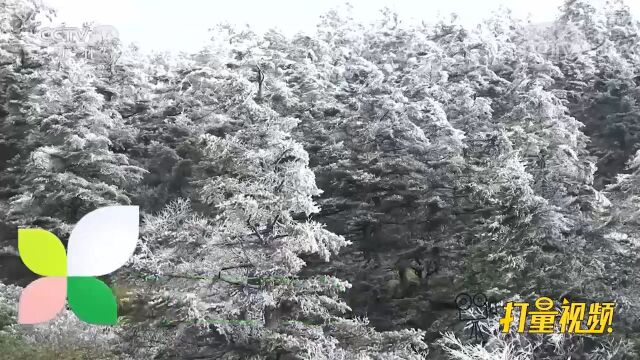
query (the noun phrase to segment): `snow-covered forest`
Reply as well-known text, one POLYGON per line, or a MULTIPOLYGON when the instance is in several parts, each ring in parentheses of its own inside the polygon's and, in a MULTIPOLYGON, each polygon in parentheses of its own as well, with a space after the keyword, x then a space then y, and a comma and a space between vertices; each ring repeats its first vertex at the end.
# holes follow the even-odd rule
POLYGON ((317 33, 289 36, 273 31, 258 33, 246 27, 212 24, 211 41, 195 54, 146 53, 119 41, 102 42, 99 57, 63 56, 35 36, 53 11, 34 0, 0 0, 0 359, 96 359, 409 360, 640 359, 639 249, 640 245, 640 26, 621 0, 596 8, 586 0, 566 0, 555 22, 538 26, 513 18, 505 8, 472 29, 451 19, 411 25, 389 10, 373 23, 359 23, 345 10, 329 12, 318 20, 317 33), (68 310, 49 323, 31 326, 15 324, 19 291, 38 277, 25 268, 17 254, 17 228, 44 228, 65 241, 77 220, 96 208, 118 204, 139 206, 142 216, 139 242, 134 257, 120 270, 104 278, 117 297, 120 318, 117 327, 85 325, 68 310), (614 333, 602 335, 500 333, 496 317, 482 324, 487 341, 475 344, 459 321, 454 299, 461 292, 483 293, 495 301, 533 301, 539 296, 576 301, 616 301, 614 333))

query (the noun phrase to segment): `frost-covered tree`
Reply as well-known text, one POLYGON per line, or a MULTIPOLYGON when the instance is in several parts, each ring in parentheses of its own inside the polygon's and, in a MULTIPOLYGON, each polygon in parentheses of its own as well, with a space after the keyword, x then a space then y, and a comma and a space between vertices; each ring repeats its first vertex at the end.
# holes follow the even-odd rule
POLYGON ((305 262, 300 256, 314 254, 326 261, 348 243, 345 239, 326 230, 308 217, 320 210, 313 200, 321 191, 316 187, 314 174, 308 167, 308 153, 289 135, 298 121, 280 115, 259 103, 261 98, 254 98, 258 89, 238 71, 215 63, 191 72, 187 79, 191 84, 186 93, 210 108, 210 116, 201 120, 212 132, 198 137, 201 155, 195 165, 192 196, 203 210, 197 212, 185 199, 174 202, 160 214, 146 218, 141 254, 133 264, 133 274, 142 273, 151 276, 154 290, 173 289, 168 294, 149 292, 172 303, 164 312, 165 322, 175 323, 173 343, 158 344, 157 352, 170 357, 177 353, 207 354, 219 358, 248 358, 353 359, 365 357, 375 358, 420 359, 419 352, 426 349, 419 331, 408 330, 388 333, 378 333, 367 326, 366 320, 344 318, 350 308, 338 297, 350 284, 332 276, 297 277, 305 262), (186 342, 192 345, 185 347, 177 344, 186 342))
POLYGON ((131 164, 126 155, 114 153, 111 149, 111 131, 118 128, 120 118, 103 109, 104 101, 92 85, 92 75, 83 63, 67 57, 48 68, 42 82, 36 86, 22 105, 24 120, 29 127, 20 156, 14 159, 9 173, 14 173, 19 183, 18 194, 11 199, 10 215, 12 219, 24 225, 37 223, 41 221, 50 221, 55 230, 64 231, 85 214, 97 208, 113 204, 130 204, 130 191, 133 185, 140 180, 144 170, 131 164))
POLYGON ((563 73, 563 77, 558 82, 558 91, 564 94, 572 116, 585 124, 584 133, 592 138, 592 151, 599 159, 599 167, 595 184, 600 188, 613 182, 616 173, 623 171, 627 159, 633 155, 637 149, 637 140, 633 133, 637 126, 636 111, 636 99, 638 84, 638 66, 637 47, 638 25, 631 15, 629 8, 621 1, 610 1, 604 8, 596 8, 584 1, 567 1, 561 9, 561 16, 549 31, 564 35, 560 42, 570 51, 549 57, 563 73))
MULTIPOLYGON (((38 1, 7 1, 0 2, 0 129, 0 171, 6 171, 10 160, 15 156, 19 154, 23 145, 20 140, 24 138, 27 128, 24 118, 21 104, 28 99, 29 93, 41 80, 41 75, 39 71, 50 58, 45 50, 37 41, 34 32, 45 17, 51 14, 52 10, 44 6, 38 1)), ((0 181, 0 201, 5 201, 15 193, 15 179, 5 176, 0 181)))

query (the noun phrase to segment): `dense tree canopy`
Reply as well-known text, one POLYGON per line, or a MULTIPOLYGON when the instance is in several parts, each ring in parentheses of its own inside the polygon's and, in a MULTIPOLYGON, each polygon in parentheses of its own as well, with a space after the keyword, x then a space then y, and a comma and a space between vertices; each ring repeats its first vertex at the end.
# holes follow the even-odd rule
POLYGON ((320 19, 316 33, 291 36, 222 24, 211 30, 212 39, 197 54, 147 54, 115 41, 101 43, 99 56, 89 60, 72 51, 64 57, 35 37, 41 19, 54 13, 34 0, 0 0, 0 218, 0 315, 0 346, 15 352, 17 358, 44 358, 34 343, 59 357, 179 359, 184 358, 247 359, 574 359, 633 359, 640 356, 638 282, 640 151, 638 135, 640 80, 639 25, 621 0, 599 9, 582 0, 566 0, 555 23, 542 27, 520 21, 504 9, 474 28, 465 28, 452 19, 430 24, 406 24, 390 10, 383 10, 378 21, 367 25, 355 22, 346 11, 331 11, 320 19), (43 227, 64 239, 77 221, 93 209, 116 204, 139 204, 143 216, 140 239, 133 260, 107 279, 119 301, 120 325, 112 329, 80 324, 68 310, 54 323, 27 328, 15 324, 15 305, 25 274, 16 258, 15 227, 43 227), (483 325, 489 341, 477 346, 465 341, 452 299, 460 292, 483 292, 495 300, 520 299, 530 301, 539 296, 583 301, 616 300, 615 334, 605 336, 501 334, 492 319, 483 325))

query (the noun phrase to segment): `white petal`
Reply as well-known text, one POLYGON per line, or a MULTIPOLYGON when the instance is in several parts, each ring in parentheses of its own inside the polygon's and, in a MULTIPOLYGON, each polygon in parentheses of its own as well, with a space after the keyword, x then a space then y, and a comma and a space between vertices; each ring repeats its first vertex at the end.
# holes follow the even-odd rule
POLYGON ((71 234, 68 245, 68 276, 102 276, 113 272, 123 266, 134 253, 139 235, 139 206, 113 206, 98 209, 84 216, 77 224, 71 234))

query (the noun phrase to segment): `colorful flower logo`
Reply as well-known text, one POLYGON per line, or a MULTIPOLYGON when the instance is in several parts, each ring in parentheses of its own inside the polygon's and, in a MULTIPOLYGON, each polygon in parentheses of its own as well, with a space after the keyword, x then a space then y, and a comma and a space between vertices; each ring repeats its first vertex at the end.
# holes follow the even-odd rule
POLYGON ((56 317, 64 308, 67 297, 71 309, 79 319, 90 324, 113 325, 117 323, 117 305, 115 297, 109 287, 96 277, 111 273, 123 266, 134 253, 139 235, 139 208, 135 206, 113 206, 98 209, 84 216, 77 224, 70 235, 67 254, 62 243, 54 234, 42 229, 19 229, 18 234, 18 248, 21 259, 30 270, 43 277, 29 284, 22 292, 18 308, 18 324, 34 324, 46 322, 56 317))

